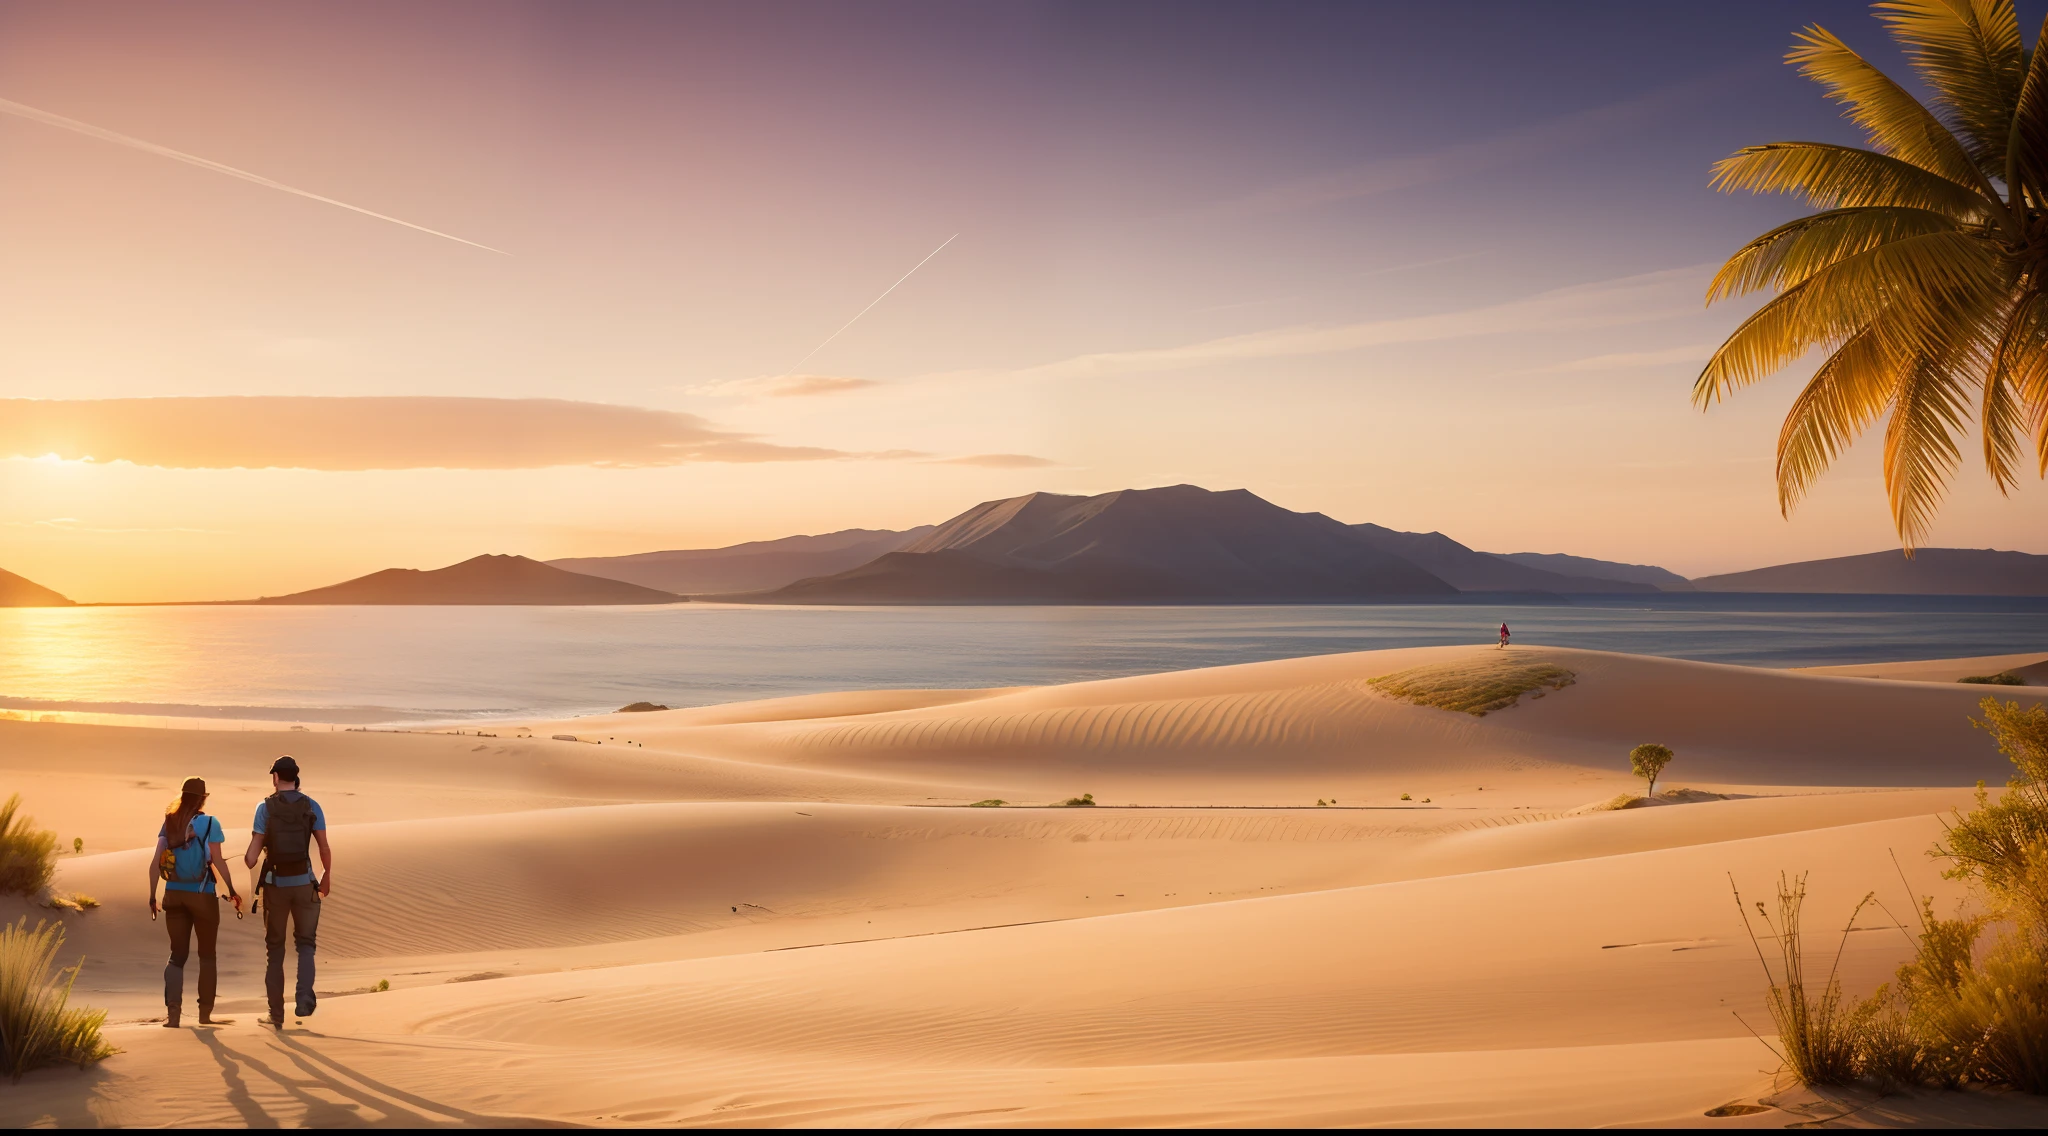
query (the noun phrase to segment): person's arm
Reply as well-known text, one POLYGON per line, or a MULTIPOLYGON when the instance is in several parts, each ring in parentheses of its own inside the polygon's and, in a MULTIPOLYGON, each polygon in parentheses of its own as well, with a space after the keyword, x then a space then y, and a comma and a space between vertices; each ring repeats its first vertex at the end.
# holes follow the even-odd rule
POLYGON ((242 906, 242 898, 233 884, 231 872, 223 854, 223 841, 211 842, 210 848, 213 866, 227 890, 231 901, 239 912, 242 906))
POLYGON ((149 909, 153 919, 159 910, 158 899, 159 866, 163 855, 167 848, 167 840, 161 832, 155 845, 154 852, 146 866, 148 879, 149 909))
POLYGON ((329 895, 331 888, 332 856, 328 836, 325 828, 314 830, 313 835, 318 845, 322 864, 322 873, 318 886, 319 894, 324 898, 329 895))
POLYGON ((264 844, 264 834, 260 832, 253 832, 243 859, 247 868, 254 870, 264 844))

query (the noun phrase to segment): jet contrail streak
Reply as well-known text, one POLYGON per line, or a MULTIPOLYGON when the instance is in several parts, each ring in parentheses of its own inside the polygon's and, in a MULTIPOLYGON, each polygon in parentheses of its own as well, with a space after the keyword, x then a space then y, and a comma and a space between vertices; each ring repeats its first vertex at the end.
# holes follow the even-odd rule
POLYGON ((935 249, 879 295, 845 324, 825 339, 785 372, 783 377, 793 374, 820 351, 877 305, 919 269, 957 238, 957 232, 935 249))
POLYGON ((175 160, 260 185, 327 204, 500 255, 511 255, 499 249, 291 186, 260 175, 9 100, 0 99, 0 112, 175 160))

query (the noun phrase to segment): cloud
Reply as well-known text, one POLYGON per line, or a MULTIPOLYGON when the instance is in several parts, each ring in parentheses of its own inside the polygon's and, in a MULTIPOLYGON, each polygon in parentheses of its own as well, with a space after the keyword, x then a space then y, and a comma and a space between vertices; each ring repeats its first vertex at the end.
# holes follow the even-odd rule
POLYGON ((1704 283, 1704 267, 1690 266, 1549 291, 1503 303, 1430 315, 1325 326, 1288 327, 1202 341, 1184 346, 1088 354, 1012 372, 1013 377, 1043 379, 1083 378, 1190 369, 1224 362, 1337 353, 1373 347, 1511 333, 1534 333, 1604 327, 1651 321, 1699 311, 1704 283))
POLYGON ((1023 454, 994 453, 935 459, 929 464, 946 464, 998 469, 1020 469, 1053 467, 1059 464, 1049 459, 1023 454))
POLYGON ((697 462, 742 463, 924 457, 905 451, 875 454, 765 442, 754 435, 722 430, 695 414, 567 400, 439 397, 278 397, 135 398, 94 400, 0 399, 0 457, 44 456, 184 469, 285 468, 337 471, 416 469, 519 469, 574 465, 625 468, 669 466, 697 462))
POLYGON ((877 380, 855 377, 812 374, 793 374, 778 376, 761 376, 744 379, 724 380, 688 388, 689 393, 721 397, 804 397, 845 393, 885 385, 877 380))

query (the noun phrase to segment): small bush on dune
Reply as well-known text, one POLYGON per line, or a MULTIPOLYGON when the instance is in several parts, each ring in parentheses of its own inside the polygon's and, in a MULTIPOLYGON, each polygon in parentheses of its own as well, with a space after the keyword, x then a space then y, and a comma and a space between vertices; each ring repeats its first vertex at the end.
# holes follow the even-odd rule
POLYGON ((1958 683, 2020 686, 2026 685, 2025 680, 2019 676, 2008 673, 2000 673, 1992 675, 1971 676, 1958 679, 1958 683))
POLYGON ((0 894, 34 895, 47 886, 54 875, 56 839, 54 833, 35 828, 33 819, 20 814, 21 800, 19 794, 13 794, 0 807, 0 894))
POLYGON ((1368 685, 1391 696, 1420 705, 1480 716, 1516 705, 1523 693, 1539 697, 1548 691, 1561 689, 1574 683, 1576 677, 1569 669, 1520 656, 1504 656, 1497 652, 1474 659, 1415 667, 1368 680, 1368 685))
POLYGON ((67 1001, 82 964, 52 973, 52 967, 65 938, 62 926, 39 922, 31 931, 25 918, 0 930, 0 1042, 8 1075, 17 1081, 25 1072, 41 1066, 61 1062, 82 1066, 102 1059, 115 1052, 99 1035, 105 1019, 105 1011, 68 1008, 67 1001))
POLYGON ((1002 799, 991 798, 972 803, 967 807, 986 808, 999 808, 1004 806, 1008 803, 1002 799))
POLYGON ((1059 807, 1095 807, 1096 803, 1093 798, 1092 793, 1085 793, 1080 796, 1072 798, 1060 803, 1059 807))

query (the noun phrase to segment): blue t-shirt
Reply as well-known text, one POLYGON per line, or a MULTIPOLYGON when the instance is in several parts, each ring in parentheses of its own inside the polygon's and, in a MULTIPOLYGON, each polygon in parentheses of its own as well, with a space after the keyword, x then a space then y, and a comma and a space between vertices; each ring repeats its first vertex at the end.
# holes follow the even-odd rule
POLYGON ((211 846, 224 843, 224 835, 216 818, 203 813, 196 813, 192 818, 190 830, 202 845, 208 866, 204 879, 197 882, 165 881, 165 889, 192 892, 202 892, 209 895, 216 894, 215 876, 211 864, 213 853, 211 846))
MULTIPOLYGON (((312 832, 324 831, 327 827, 322 808, 316 801, 295 791, 283 791, 283 795, 290 797, 303 797, 312 808, 312 832)), ((314 883, 316 876, 310 871, 300 875, 274 877, 272 881, 275 885, 283 887, 297 886, 314 883)), ((254 833, 262 835, 266 830, 267 800, 258 804, 252 825, 254 833)), ((309 847, 309 870, 311 849, 309 847)))

